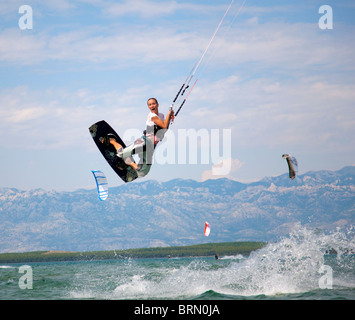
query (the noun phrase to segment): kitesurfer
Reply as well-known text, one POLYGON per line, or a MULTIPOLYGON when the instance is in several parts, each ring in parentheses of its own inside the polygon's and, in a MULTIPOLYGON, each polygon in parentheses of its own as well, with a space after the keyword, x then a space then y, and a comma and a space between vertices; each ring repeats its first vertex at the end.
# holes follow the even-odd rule
POLYGON ((156 98, 149 98, 147 104, 150 112, 147 118, 146 125, 146 129, 143 134, 143 136, 135 141, 124 149, 117 141, 117 140, 113 134, 108 134, 102 141, 102 143, 111 144, 114 146, 117 151, 117 156, 123 159, 126 164, 131 166, 135 170, 137 171, 138 177, 143 177, 147 175, 151 168, 154 150, 157 145, 164 137, 165 132, 168 130, 171 120, 174 116, 174 111, 170 110, 165 119, 163 114, 159 112, 159 104, 156 98), (135 163, 132 157, 133 154, 138 154, 140 160, 138 164, 135 163))

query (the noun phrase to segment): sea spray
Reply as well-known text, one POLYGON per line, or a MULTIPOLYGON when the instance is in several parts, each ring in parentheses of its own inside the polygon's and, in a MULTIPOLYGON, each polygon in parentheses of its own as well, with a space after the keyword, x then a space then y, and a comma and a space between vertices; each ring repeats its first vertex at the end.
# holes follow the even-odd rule
MULTIPOLYGON (((182 299, 198 297, 210 291, 223 295, 241 296, 248 297, 261 295, 268 296, 274 296, 307 292, 320 289, 320 280, 323 275, 321 270, 327 270, 325 254, 331 250, 338 250, 338 255, 333 257, 341 267, 343 263, 344 252, 354 247, 353 238, 350 233, 338 230, 332 233, 325 234, 319 230, 312 230, 298 225, 289 236, 274 243, 270 243, 264 248, 254 252, 250 256, 243 259, 224 259, 213 262, 195 258, 186 265, 173 264, 168 267, 160 267, 149 271, 134 275, 124 284, 117 286, 114 293, 115 298, 141 299, 154 298, 182 299)), ((353 269, 348 268, 349 272, 348 278, 353 276, 353 269)), ((338 283, 339 275, 335 274, 336 279, 334 283, 338 283)))
POLYGON ((355 240, 353 228, 339 229, 327 233, 297 225, 289 236, 269 244, 263 248, 253 252, 248 256, 226 256, 217 260, 213 257, 158 259, 122 259, 107 261, 96 261, 42 264, 33 266, 34 289, 23 293, 18 287, 18 270, 3 269, 1 282, 6 283, 5 290, 0 292, 5 297, 10 295, 24 298, 24 294, 32 298, 65 299, 150 299, 199 299, 203 300, 232 299, 355 299, 355 240), (8 278, 17 277, 17 280, 9 285, 8 278), (45 279, 44 283, 36 279, 45 279), (332 284, 332 289, 327 285, 332 284), (10 288, 13 292, 9 293, 10 288))
POLYGON ((228 299, 346 299, 355 300, 355 228, 338 229, 328 232, 297 225, 289 236, 268 244, 263 248, 253 252, 248 256, 224 256, 217 260, 213 257, 142 259, 123 259, 100 261, 88 261, 40 263, 30 263, 33 270, 33 290, 22 290, 19 286, 20 277, 24 275, 19 272, 19 265, 6 264, 0 267, 0 299, 115 299, 125 300, 130 299, 175 299, 215 300, 228 299))
POLYGON ((300 228, 287 238, 285 238, 278 242, 269 244, 263 249, 251 254, 249 258, 242 263, 234 266, 239 289, 236 293, 240 295, 273 295, 287 293, 297 293, 311 290, 317 287, 319 275, 318 271, 324 263, 324 254, 316 243, 317 236, 310 230, 304 228, 300 228))

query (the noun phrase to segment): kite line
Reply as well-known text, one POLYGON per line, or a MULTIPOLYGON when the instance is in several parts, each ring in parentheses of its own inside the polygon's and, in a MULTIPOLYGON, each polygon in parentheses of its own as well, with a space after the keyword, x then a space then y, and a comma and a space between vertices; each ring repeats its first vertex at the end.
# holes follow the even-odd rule
MULTIPOLYGON (((190 88, 190 84, 200 66, 211 46, 226 17, 232 6, 235 0, 232 0, 217 27, 202 55, 198 61, 194 66, 187 77, 177 94, 171 105, 170 110, 174 109, 175 104, 179 104, 182 98, 184 98, 174 115, 174 119, 179 113, 186 102, 190 94, 194 88, 198 80, 198 77, 190 88), (184 96, 188 89, 190 89, 185 97, 184 96)), ((241 6, 234 17, 232 23, 229 28, 231 28, 231 26, 245 4, 246 0, 245 0, 241 6)))

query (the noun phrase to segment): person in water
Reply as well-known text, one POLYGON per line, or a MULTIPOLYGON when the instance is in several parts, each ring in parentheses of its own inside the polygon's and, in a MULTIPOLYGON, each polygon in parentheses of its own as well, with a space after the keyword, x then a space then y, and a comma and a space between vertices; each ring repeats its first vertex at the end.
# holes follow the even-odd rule
POLYGON ((147 118, 146 125, 146 129, 144 132, 143 136, 130 145, 124 148, 118 143, 116 138, 113 134, 109 134, 100 142, 108 144, 112 144, 115 148, 117 152, 117 156, 123 159, 125 163, 137 171, 138 177, 144 177, 149 173, 152 163, 154 149, 163 138, 165 133, 169 127, 170 121, 174 116, 174 110, 169 111, 166 118, 164 118, 164 114, 159 113, 159 104, 156 98, 150 98, 147 103, 150 112, 147 118), (138 164, 135 163, 132 157, 133 154, 138 154, 140 160, 138 164))

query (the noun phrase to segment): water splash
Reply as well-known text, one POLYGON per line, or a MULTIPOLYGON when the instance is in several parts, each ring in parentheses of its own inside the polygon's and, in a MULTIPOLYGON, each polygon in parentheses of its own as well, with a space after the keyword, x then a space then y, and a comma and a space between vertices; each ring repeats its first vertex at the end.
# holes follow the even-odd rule
POLYGON ((84 272, 77 280, 85 279, 85 283, 76 282, 75 290, 71 290, 70 297, 79 299, 83 298, 104 299, 227 299, 301 297, 321 297, 325 291, 320 289, 319 282, 322 276, 322 267, 329 265, 333 271, 333 286, 332 295, 338 289, 345 288, 352 298, 355 294, 355 255, 355 246, 354 227, 343 230, 339 229, 326 234, 319 230, 313 230, 297 225, 290 235, 257 251, 251 253, 250 257, 236 256, 223 257, 216 261, 214 257, 206 258, 156 259, 143 259, 112 262, 102 269, 102 263, 98 263, 96 272, 90 265, 90 277, 84 272), (338 252, 327 256, 327 252, 338 252))
MULTIPOLYGON (((223 259, 224 265, 219 265, 221 261, 216 262, 195 260, 184 266, 180 266, 176 268, 156 270, 160 277, 153 279, 148 275, 134 275, 129 282, 119 286, 115 290, 116 298, 121 297, 138 299, 155 298, 189 298, 198 296, 210 291, 225 295, 252 296, 262 295, 271 296, 286 294, 301 293, 319 289, 319 281, 321 277, 320 269, 327 263, 325 253, 332 249, 338 252, 335 258, 337 267, 346 267, 350 273, 348 277, 353 277, 353 258, 351 266, 344 265, 345 253, 355 249, 353 230, 343 231, 338 230, 330 234, 324 234, 318 230, 311 230, 301 226, 297 226, 290 236, 275 243, 270 243, 264 248, 254 252, 246 259, 232 259, 226 264, 227 259, 223 259)), ((349 279, 341 279, 340 275, 334 274, 338 279, 334 282, 337 284, 346 282, 349 286, 349 279)))

